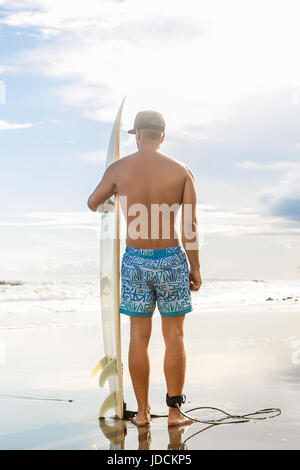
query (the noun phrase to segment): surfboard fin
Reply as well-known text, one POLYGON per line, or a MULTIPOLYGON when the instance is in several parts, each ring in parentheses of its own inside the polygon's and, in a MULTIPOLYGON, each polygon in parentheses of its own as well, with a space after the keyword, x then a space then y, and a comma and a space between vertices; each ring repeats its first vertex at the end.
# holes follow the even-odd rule
POLYGON ((102 387, 103 387, 107 379, 111 376, 115 374, 117 374, 117 366, 116 359, 114 359, 109 362, 109 364, 108 362, 102 371, 100 376, 99 379, 99 386, 102 387))
POLYGON ((107 364, 108 360, 106 356, 99 361, 93 369, 91 373, 90 378, 91 382, 94 382, 97 376, 103 370, 107 364))
POLYGON ((117 406, 116 393, 117 392, 113 391, 107 397, 102 404, 99 413, 99 418, 101 418, 105 417, 106 412, 111 409, 115 409, 117 406))

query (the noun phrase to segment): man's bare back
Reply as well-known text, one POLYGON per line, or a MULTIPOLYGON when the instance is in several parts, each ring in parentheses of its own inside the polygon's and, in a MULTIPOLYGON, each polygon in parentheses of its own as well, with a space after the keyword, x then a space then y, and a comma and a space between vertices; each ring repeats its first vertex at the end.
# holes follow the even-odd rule
POLYGON ((156 150, 144 149, 123 158, 115 163, 114 174, 116 185, 116 190, 119 196, 126 196, 127 200, 126 206, 122 204, 122 198, 120 198, 121 204, 127 224, 127 229, 133 223, 137 216, 141 216, 141 209, 146 208, 145 214, 147 219, 143 225, 144 218, 140 218, 141 223, 135 230, 127 231, 126 244, 137 248, 152 249, 164 248, 178 244, 180 239, 175 226, 178 209, 182 203, 184 186, 189 171, 180 163, 156 150), (168 238, 163 238, 162 213, 158 214, 159 209, 163 204, 175 209, 169 212, 169 221, 166 234, 168 238), (136 238, 140 233, 141 237, 136 238))

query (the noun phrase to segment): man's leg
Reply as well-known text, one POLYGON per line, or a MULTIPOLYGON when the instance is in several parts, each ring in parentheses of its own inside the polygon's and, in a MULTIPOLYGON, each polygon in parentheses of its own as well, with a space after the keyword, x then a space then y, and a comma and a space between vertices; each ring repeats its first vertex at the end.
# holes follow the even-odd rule
POLYGON ((129 368, 133 386, 138 406, 138 413, 134 420, 137 425, 142 426, 148 424, 150 421, 150 407, 148 398, 149 390, 149 384, 150 366, 148 354, 148 346, 151 334, 152 322, 152 317, 146 317, 144 318, 131 316, 130 321, 131 328, 130 329, 129 363, 129 368))
MULTIPOLYGON (((180 316, 166 317, 162 317, 162 330, 165 343, 164 374, 165 373, 167 388, 167 392, 169 396, 175 396, 182 395, 185 377, 186 363, 186 355, 184 343, 184 321, 185 315, 178 315, 180 316)), ((169 413, 168 424, 171 426, 181 424, 189 424, 193 422, 186 418, 175 408, 169 408, 169 413)))

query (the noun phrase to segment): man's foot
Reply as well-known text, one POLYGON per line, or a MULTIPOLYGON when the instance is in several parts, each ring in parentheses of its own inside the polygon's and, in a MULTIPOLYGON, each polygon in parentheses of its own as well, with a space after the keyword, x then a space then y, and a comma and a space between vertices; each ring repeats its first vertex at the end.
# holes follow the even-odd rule
POLYGON ((174 408, 169 408, 168 426, 176 426, 181 425, 181 426, 193 424, 195 422, 194 421, 185 417, 180 413, 178 409, 174 408))
POLYGON ((150 419, 151 421, 150 414, 150 407, 146 408, 148 409, 142 411, 138 410, 138 412, 136 416, 132 418, 133 423, 137 425, 139 427, 146 426, 150 424, 150 419))

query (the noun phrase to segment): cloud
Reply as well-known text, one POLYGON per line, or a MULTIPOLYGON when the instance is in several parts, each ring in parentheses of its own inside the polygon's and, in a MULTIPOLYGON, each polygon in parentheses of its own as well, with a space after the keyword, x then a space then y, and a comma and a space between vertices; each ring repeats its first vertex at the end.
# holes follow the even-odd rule
POLYGON ((0 130, 8 130, 23 129, 31 127, 32 127, 36 124, 30 123, 9 123, 5 121, 1 120, 0 121, 0 130))
POLYGON ((300 198, 282 198, 279 200, 275 202, 272 207, 271 214, 274 215, 288 218, 289 219, 295 220, 300 222, 300 198))
MULTIPOLYGON (((286 223, 284 218, 270 216, 267 219, 253 208, 245 208, 242 210, 229 210, 221 205, 217 206, 202 204, 198 204, 197 209, 200 236, 204 243, 206 236, 223 234, 223 236, 234 237, 244 235, 300 235, 300 228, 295 227, 291 224, 286 223)), ((50 229, 85 230, 90 230, 97 231, 99 228, 100 215, 88 211, 84 212, 27 213, 17 217, 17 221, 4 221, 0 222, 0 227, 42 227, 50 229)), ((122 222, 121 237, 125 237, 126 233, 124 224, 122 222)))
POLYGON ((41 274, 45 273, 50 274, 58 274, 69 275, 73 276, 78 274, 82 276, 89 274, 97 274, 98 266, 98 262, 92 259, 88 260, 80 260, 76 261, 68 259, 57 262, 47 262, 33 266, 32 265, 31 270, 40 272, 41 274))
POLYGON ((199 231, 201 236, 221 234, 225 236, 232 237, 247 235, 259 236, 276 235, 280 236, 285 235, 300 235, 300 228, 295 227, 291 224, 287 223, 284 218, 269 216, 266 220, 266 217, 258 211, 252 208, 245 208, 242 210, 228 210, 220 205, 220 207, 198 204, 198 217, 199 231))
POLYGON ((95 227, 98 220, 94 213, 86 211, 87 212, 73 212, 33 213, 28 213, 20 215, 21 219, 20 221, 18 216, 16 221, 6 221, 0 222, 0 226, 5 227, 45 227, 50 228, 73 229, 82 229, 95 230, 95 227))
MULTIPOLYGON (((65 279, 69 281, 71 279, 78 278, 81 282, 89 278, 96 279, 99 271, 99 263, 97 259, 80 259, 76 260, 68 258, 66 254, 64 258, 63 256, 58 260, 54 261, 46 258, 43 260, 39 259, 34 260, 34 255, 31 260, 20 266, 5 265, 7 264, 0 265, 0 271, 5 279, 38 279, 39 281, 43 279, 48 280, 52 279, 56 280, 65 279)), ((42 259, 45 257, 41 256, 42 259)))
POLYGON ((300 162, 290 161, 286 161, 274 162, 263 164, 251 161, 238 163, 238 166, 251 170, 265 171, 272 172, 272 171, 276 172, 278 181, 274 184, 265 187, 256 192, 255 196, 258 203, 264 205, 271 216, 276 216, 300 222, 300 162))
POLYGON ((246 2, 213 0, 209 2, 190 0, 188 9, 182 0, 155 0, 141 4, 140 0, 112 1, 87 0, 83 2, 73 2, 71 9, 69 1, 37 0, 21 2, 3 2, 9 10, 2 15, 0 22, 15 28, 30 28, 44 39, 38 47, 15 56, 15 61, 26 69, 60 81, 64 79, 64 84, 57 89, 59 99, 66 105, 80 110, 84 116, 103 121, 111 121, 124 95, 128 96, 123 122, 126 129, 132 125, 132 116, 141 109, 156 108, 164 114, 167 122, 167 131, 190 141, 198 141, 208 137, 208 129, 238 116, 240 98, 250 101, 266 93, 276 93, 284 86, 289 86, 293 75, 298 73, 295 63, 300 35, 297 21, 298 15, 297 3, 290 1, 271 3, 258 1, 246 2))
POLYGON ((5 65, 0 65, 0 74, 5 74, 11 72, 12 72, 16 69, 14 67, 5 65))
POLYGON ((238 161, 237 166, 248 169, 254 169, 272 171, 289 171, 289 170, 293 171, 297 168, 300 168, 300 163, 291 161, 283 161, 267 163, 260 163, 253 161, 242 161, 244 162, 239 162, 238 161))

